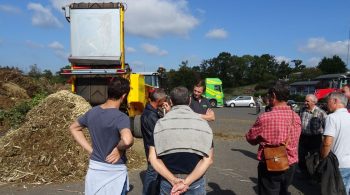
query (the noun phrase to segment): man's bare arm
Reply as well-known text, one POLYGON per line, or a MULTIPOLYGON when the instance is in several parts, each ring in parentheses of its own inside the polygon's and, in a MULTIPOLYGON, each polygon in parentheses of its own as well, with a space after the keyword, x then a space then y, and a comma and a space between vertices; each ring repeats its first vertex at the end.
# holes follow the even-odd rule
POLYGON ((177 195, 184 193, 194 181, 198 180, 199 178, 203 176, 211 164, 213 163, 214 159, 214 153, 213 148, 211 148, 208 157, 203 157, 203 159, 199 161, 194 170, 186 177, 184 181, 179 183, 172 188, 172 194, 177 195))
POLYGON ((333 142, 333 137, 331 136, 326 136, 328 135, 324 136, 322 145, 321 150, 321 158, 326 158, 328 155, 331 149, 331 146, 333 142))
POLYGON ((117 146, 117 149, 120 150, 125 150, 129 148, 133 145, 134 141, 133 136, 130 129, 126 128, 125 128, 121 130, 120 131, 120 140, 117 146))
POLYGON ((80 125, 78 121, 73 122, 69 128, 69 129, 75 140, 90 154, 91 154, 93 150, 91 145, 90 144, 87 140, 85 136, 82 131, 82 130, 84 127, 80 125))
POLYGON ((173 185, 181 181, 181 180, 175 177, 166 167, 161 159, 157 158, 156 152, 154 147, 152 146, 150 146, 149 151, 149 161, 155 170, 163 177, 173 185))
POLYGON ((133 144, 133 137, 130 129, 126 128, 125 128, 121 130, 120 133, 121 138, 118 144, 106 158, 106 162, 114 164, 115 163, 117 163, 120 158, 127 148, 130 148, 133 144))

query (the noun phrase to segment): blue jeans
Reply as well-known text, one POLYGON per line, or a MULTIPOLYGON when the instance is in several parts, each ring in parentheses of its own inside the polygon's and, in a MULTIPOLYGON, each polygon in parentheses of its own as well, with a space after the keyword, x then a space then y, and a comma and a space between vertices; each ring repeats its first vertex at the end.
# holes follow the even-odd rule
POLYGON ((350 191, 349 193, 350 189, 350 168, 339 168, 339 170, 341 174, 344 184, 346 191, 347 194, 350 195, 350 191))
POLYGON ((123 189, 121 193, 121 195, 126 195, 127 193, 127 179, 124 184, 123 189))
MULTIPOLYGON (((204 177, 201 178, 190 185, 189 188, 183 195, 205 195, 206 193, 205 186, 206 186, 204 177)), ((170 195, 172 188, 172 186, 166 179, 162 178, 161 177, 160 186, 160 195, 170 195)))
POLYGON ((158 174, 154 169, 150 163, 148 163, 147 170, 146 170, 144 179, 143 184, 143 189, 142 194, 144 195, 159 194, 159 181, 158 174))

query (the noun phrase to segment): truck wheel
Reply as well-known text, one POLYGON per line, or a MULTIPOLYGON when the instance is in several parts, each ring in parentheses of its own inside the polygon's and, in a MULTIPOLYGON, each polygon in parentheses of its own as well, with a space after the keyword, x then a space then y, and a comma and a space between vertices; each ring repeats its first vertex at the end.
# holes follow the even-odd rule
POLYGON ((217 101, 212 99, 212 100, 209 101, 209 102, 211 106, 211 107, 215 108, 213 107, 217 107, 217 101))
POLYGON ((131 122, 133 123, 131 123, 132 125, 132 132, 134 136, 134 137, 138 138, 142 138, 141 125, 141 115, 136 115, 131 122))

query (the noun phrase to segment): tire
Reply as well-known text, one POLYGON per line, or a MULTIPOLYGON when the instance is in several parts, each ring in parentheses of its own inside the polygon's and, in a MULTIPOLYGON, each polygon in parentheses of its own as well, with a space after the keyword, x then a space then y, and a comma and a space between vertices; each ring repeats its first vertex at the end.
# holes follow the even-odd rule
POLYGON ((254 105, 255 104, 251 103, 250 102, 249 107, 254 107, 254 105))
POLYGON ((232 107, 235 107, 235 105, 236 104, 232 103, 231 102, 230 107, 234 108, 232 107))
POLYGON ((142 138, 141 125, 141 115, 136 115, 132 120, 131 122, 132 126, 132 132, 134 137, 138 138, 142 138))
POLYGON ((217 101, 213 99, 209 101, 210 104, 212 108, 218 107, 217 106, 217 101))

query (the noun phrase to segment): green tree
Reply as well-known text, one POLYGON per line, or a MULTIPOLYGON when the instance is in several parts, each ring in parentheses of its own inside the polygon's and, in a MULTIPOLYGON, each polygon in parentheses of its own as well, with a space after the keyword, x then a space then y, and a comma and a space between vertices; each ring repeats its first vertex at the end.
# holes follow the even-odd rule
POLYGON ((41 71, 39 67, 38 68, 37 64, 32 64, 34 65, 30 65, 29 68, 28 76, 35 78, 39 78, 41 75, 41 71))
POLYGON ((265 82, 271 80, 276 80, 277 78, 277 72, 279 64, 277 62, 274 57, 268 54, 264 54, 259 57, 260 56, 255 56, 253 57, 253 61, 251 62, 250 71, 249 77, 250 83, 254 83, 265 82))
POLYGON ((319 63, 317 67, 317 68, 321 70, 323 74, 328 74, 343 73, 347 71, 346 65, 339 56, 335 55, 331 58, 324 57, 319 63))
POLYGON ((293 70, 289 65, 290 64, 284 61, 282 61, 279 65, 277 69, 277 77, 281 79, 286 78, 291 74, 293 70))
POLYGON ((191 67, 188 66, 188 61, 182 61, 180 65, 178 70, 171 69, 167 74, 168 80, 168 85, 169 89, 171 89, 178 86, 184 86, 191 90, 196 80, 197 80, 200 78, 200 74, 199 73, 194 71, 191 67))
POLYGON ((297 59, 290 61, 293 62, 295 66, 293 70, 293 72, 301 72, 304 68, 305 70, 306 66, 302 64, 302 60, 297 59))
POLYGON ((317 77, 318 76, 322 75, 322 71, 316 67, 311 67, 307 68, 304 68, 306 69, 302 70, 301 78, 304 80, 311 80, 317 77))
POLYGON ((52 72, 50 70, 46 69, 45 69, 42 74, 42 76, 43 76, 48 79, 51 79, 53 76, 52 72))

